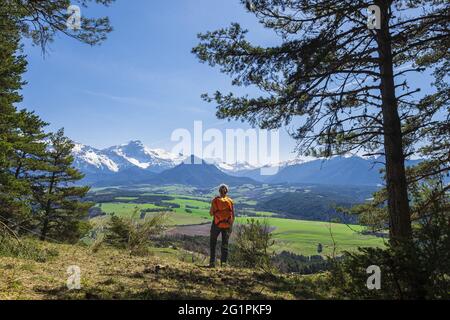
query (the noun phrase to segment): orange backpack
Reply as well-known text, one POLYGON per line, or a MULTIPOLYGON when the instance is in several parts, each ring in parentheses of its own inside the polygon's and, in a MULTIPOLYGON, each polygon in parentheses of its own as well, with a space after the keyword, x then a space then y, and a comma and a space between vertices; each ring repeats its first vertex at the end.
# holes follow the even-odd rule
POLYGON ((230 228, 232 225, 234 217, 233 203, 231 199, 227 197, 221 198, 223 197, 217 197, 213 200, 213 204, 214 224, 220 228, 225 229, 230 228))

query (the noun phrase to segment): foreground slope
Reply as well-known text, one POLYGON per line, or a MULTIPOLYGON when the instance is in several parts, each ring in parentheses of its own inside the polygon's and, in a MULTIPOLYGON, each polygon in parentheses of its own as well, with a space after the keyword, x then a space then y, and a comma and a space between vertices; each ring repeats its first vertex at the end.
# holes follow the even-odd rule
POLYGON ((39 262, 32 260, 0 256, 0 300, 5 299, 293 299, 326 298, 320 294, 317 286, 321 281, 321 275, 311 276, 274 275, 255 270, 228 268, 207 269, 203 267, 201 262, 197 263, 179 261, 184 254, 172 249, 153 249, 153 255, 146 257, 137 257, 129 255, 126 251, 104 247, 94 254, 88 247, 76 245, 67 245, 44 243, 39 243, 38 246, 55 254, 45 262, 39 262), (66 288, 67 268, 72 265, 78 265, 81 270, 81 290, 70 290, 66 288))

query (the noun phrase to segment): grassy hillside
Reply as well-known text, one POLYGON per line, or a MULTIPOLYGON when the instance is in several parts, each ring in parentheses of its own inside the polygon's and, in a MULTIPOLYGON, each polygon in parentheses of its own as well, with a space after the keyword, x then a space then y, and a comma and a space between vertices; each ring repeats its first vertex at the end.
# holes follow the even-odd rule
POLYGON ((35 242, 40 250, 45 250, 52 253, 44 263, 28 259, 0 256, 0 300, 5 299, 293 299, 326 298, 330 296, 321 286, 326 275, 303 276, 285 275, 268 275, 258 270, 220 268, 214 269, 203 268, 202 263, 183 262, 182 259, 191 261, 189 253, 173 249, 152 249, 152 255, 147 257, 130 256, 126 251, 105 247, 94 253, 87 247, 76 245, 66 245, 35 242), (81 290, 67 290, 66 283, 68 277, 67 269, 71 264, 81 267, 81 290))

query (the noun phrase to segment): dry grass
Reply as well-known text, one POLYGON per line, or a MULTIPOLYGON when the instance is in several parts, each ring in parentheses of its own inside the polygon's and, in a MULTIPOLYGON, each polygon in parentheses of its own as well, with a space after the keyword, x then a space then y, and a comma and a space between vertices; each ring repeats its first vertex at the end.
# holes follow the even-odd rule
POLYGON ((183 262, 170 250, 155 249, 155 253, 147 257, 132 256, 124 250, 103 247, 94 253, 87 247, 81 246, 40 243, 41 248, 57 251, 58 255, 45 262, 39 262, 27 259, 0 257, 0 299, 169 299, 289 299, 324 298, 314 293, 319 290, 314 287, 318 282, 312 277, 305 277, 281 275, 268 275, 255 270, 225 268, 209 269, 193 263, 183 262), (71 265, 78 265, 81 269, 81 290, 68 290, 66 286, 67 268, 71 265))

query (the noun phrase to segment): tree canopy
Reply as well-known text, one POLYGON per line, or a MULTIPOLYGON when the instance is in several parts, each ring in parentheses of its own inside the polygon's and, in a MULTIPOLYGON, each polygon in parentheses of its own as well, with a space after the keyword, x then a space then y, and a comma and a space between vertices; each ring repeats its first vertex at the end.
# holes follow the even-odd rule
POLYGON ((15 21, 16 27, 20 32, 21 37, 29 38, 45 52, 49 43, 53 41, 56 34, 60 33, 85 43, 92 45, 98 44, 105 40, 108 33, 113 31, 108 17, 91 18, 81 14, 81 23, 80 28, 67 28, 67 22, 71 14, 68 8, 72 5, 77 5, 83 9, 93 4, 108 6, 116 0, 77 0, 73 1, 67 0, 0 0, 3 11, 11 19, 15 21))

